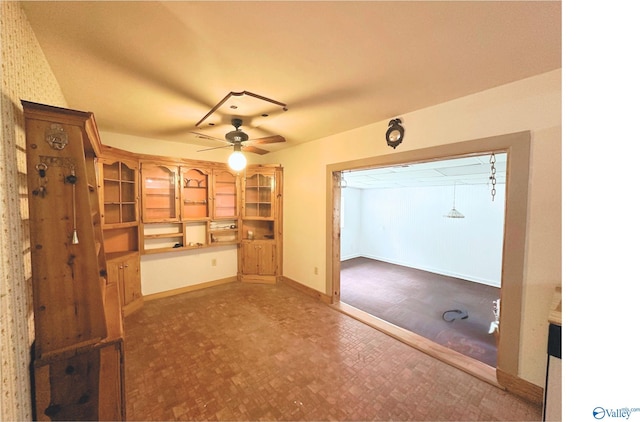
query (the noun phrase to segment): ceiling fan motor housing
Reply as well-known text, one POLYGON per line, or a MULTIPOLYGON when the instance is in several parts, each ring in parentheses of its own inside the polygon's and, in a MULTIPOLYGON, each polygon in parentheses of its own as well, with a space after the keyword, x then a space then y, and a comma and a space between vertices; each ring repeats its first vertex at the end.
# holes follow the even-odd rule
POLYGON ((237 129, 238 130, 232 131, 230 132, 225 135, 225 139, 230 142, 234 143, 239 142, 244 142, 248 140, 248 135, 241 130, 237 129))
POLYGON ((232 118, 232 124, 236 130, 230 132, 225 135, 226 140, 233 143, 244 142, 248 140, 248 135, 238 128, 243 124, 242 119, 236 118, 232 118))
MULTIPOLYGON (((253 146, 244 146, 243 143, 249 140, 249 135, 243 132, 240 127, 243 123, 242 119, 235 117, 230 120, 235 129, 225 134, 225 139, 229 146, 234 146, 234 151, 240 151, 240 147, 243 151, 250 152, 262 155, 267 153, 270 151, 253 146)), ((255 144, 270 144, 283 142, 287 141, 281 135, 273 135, 261 138, 253 139, 250 141, 255 144)), ((212 136, 193 132, 193 133, 200 138, 225 142, 221 139, 219 139, 212 136)), ((224 148, 224 146, 219 147, 214 147, 205 149, 199 151, 204 151, 212 149, 224 148)))

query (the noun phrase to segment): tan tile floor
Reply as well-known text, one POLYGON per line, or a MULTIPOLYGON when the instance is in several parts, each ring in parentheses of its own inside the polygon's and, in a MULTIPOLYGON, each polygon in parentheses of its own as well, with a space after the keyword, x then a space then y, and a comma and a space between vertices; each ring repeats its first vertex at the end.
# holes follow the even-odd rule
POLYGON ((323 420, 421 420, 502 420, 541 421, 541 409, 426 355, 287 286, 233 283, 145 303, 141 310, 125 319, 125 355, 127 420, 323 420))

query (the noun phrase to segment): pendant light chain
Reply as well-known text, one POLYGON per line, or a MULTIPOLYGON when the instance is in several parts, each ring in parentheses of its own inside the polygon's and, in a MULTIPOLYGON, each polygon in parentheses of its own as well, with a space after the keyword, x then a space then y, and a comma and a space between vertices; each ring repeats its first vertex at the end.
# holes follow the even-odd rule
POLYGON ((342 171, 340 174, 340 183, 339 187, 342 189, 347 188, 348 186, 347 181, 344 177, 344 173, 342 171))
POLYGON ((490 159, 491 169, 490 181, 492 186, 491 191, 492 203, 495 199, 496 191, 496 182, 497 184, 496 175, 496 170, 495 166, 496 160, 495 153, 492 152, 491 155, 490 159))

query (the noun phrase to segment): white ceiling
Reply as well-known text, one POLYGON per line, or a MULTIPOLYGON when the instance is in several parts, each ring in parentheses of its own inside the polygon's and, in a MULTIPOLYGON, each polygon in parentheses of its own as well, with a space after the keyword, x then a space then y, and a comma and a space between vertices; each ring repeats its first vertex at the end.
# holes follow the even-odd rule
MULTIPOLYGON (((430 186, 471 185, 483 184, 490 187, 491 166, 490 161, 490 155, 468 157, 405 165, 361 170, 346 171, 342 174, 344 181, 343 186, 362 189, 383 188, 419 187, 430 186)), ((496 184, 504 184, 506 180, 506 168, 507 154, 501 153, 495 155, 496 184)))
POLYGON ((396 117, 407 113, 561 67, 561 1, 259 1, 137 2, 115 1, 29 1, 21 3, 70 108, 94 112, 100 130, 196 145, 217 146, 214 141, 200 139, 191 132, 196 130, 221 139, 231 128, 232 112, 245 118, 244 128, 251 138, 281 134, 288 142, 263 147, 272 151, 396 117), (216 126, 194 125, 229 93, 248 91, 288 105, 288 110, 261 120, 250 110, 218 111, 211 117, 216 126))

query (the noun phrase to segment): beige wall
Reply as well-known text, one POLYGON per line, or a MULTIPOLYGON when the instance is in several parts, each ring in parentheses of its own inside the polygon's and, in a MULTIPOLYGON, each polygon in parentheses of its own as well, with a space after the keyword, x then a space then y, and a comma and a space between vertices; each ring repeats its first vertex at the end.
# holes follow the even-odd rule
POLYGON ((30 346, 34 339, 30 276, 31 272, 30 263, 28 230, 28 195, 26 183, 26 166, 25 143, 21 99, 65 107, 66 101, 19 4, 15 2, 0 1, 0 41, 2 57, 2 91, 0 120, 2 125, 2 135, 0 146, 0 353, 0 421, 31 420, 31 404, 29 370, 30 356, 30 346))
POLYGON ((406 129, 404 142, 394 151, 386 145, 384 138, 388 120, 264 156, 284 166, 284 275, 326 294, 327 279, 325 258, 326 238, 326 167, 330 164, 401 152, 521 131, 531 131, 532 142, 526 255, 525 260, 523 316, 521 324, 520 366, 518 376, 539 386, 544 386, 546 362, 546 341, 547 317, 554 286, 561 283, 561 70, 520 81, 405 115, 388 117, 401 117, 406 129), (313 274, 315 266, 321 270, 318 275, 313 274))

